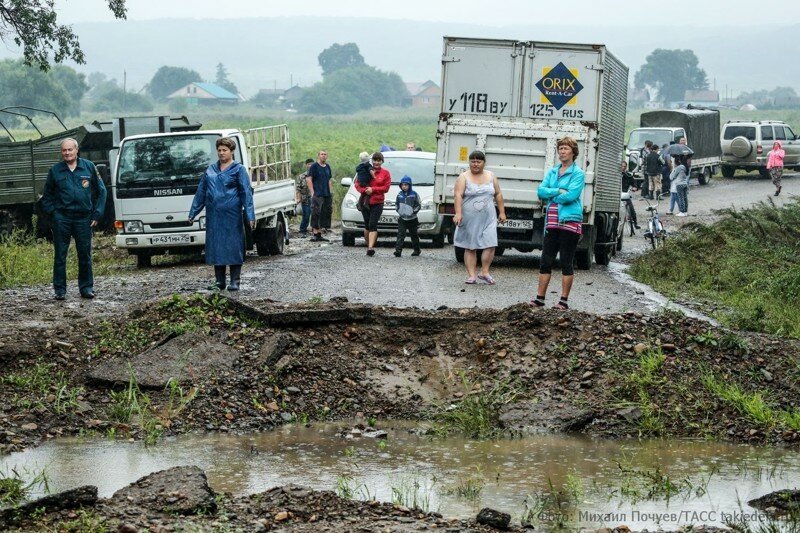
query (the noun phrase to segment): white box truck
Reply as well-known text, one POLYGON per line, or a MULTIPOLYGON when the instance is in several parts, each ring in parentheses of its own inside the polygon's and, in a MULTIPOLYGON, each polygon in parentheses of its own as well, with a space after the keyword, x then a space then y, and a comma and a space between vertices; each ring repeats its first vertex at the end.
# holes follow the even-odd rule
POLYGON ((209 164, 217 160, 215 142, 222 137, 233 137, 237 145, 234 158, 247 168, 251 181, 257 228, 251 231, 244 219, 247 249, 256 248, 259 255, 283 254, 288 219, 295 211, 295 188, 290 166, 289 134, 285 124, 247 130, 216 130, 136 135, 123 138, 112 174, 112 188, 116 217, 116 245, 137 256, 137 266, 149 266, 153 254, 201 252, 205 244, 205 213, 190 224, 188 213, 200 179, 209 164))
MULTIPOLYGON (((486 153, 486 168, 497 176, 503 193, 508 222, 498 227, 498 253, 510 247, 524 252, 541 249, 543 237, 543 206, 537 195, 537 189, 547 171, 558 163, 556 141, 567 134, 579 143, 578 164, 586 173, 584 196, 584 234, 575 259, 579 268, 590 269, 593 255, 598 264, 608 264, 610 257, 621 245, 624 216, 620 200, 628 69, 602 45, 445 37, 442 64, 442 108, 438 124, 436 170, 434 198, 442 213, 452 216, 454 212, 454 184, 460 173, 468 169, 468 153, 477 149, 486 153)), ((456 258, 463 262, 463 250, 456 247, 456 258)))

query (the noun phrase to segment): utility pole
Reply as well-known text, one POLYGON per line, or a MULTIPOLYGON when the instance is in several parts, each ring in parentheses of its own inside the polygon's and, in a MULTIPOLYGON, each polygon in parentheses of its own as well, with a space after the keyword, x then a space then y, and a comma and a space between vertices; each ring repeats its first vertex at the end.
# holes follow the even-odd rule
POLYGON ((126 70, 124 70, 123 73, 123 93, 122 106, 122 110, 125 112, 126 108, 127 78, 126 70))

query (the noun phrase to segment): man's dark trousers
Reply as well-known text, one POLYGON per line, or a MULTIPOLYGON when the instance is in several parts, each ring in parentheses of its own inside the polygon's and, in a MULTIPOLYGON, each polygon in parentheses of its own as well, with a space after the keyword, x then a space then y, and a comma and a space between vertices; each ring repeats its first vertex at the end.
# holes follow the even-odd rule
POLYGON ((78 215, 56 212, 53 216, 54 260, 53 273, 53 287, 56 294, 65 294, 67 287, 66 264, 70 240, 74 237, 78 258, 78 281, 80 293, 85 294, 93 291, 92 252, 92 237, 91 220, 89 215, 78 215))

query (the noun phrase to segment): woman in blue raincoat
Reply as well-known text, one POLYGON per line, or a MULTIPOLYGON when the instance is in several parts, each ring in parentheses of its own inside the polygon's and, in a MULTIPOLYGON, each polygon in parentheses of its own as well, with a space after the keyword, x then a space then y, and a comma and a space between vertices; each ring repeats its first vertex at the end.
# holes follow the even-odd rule
POLYGON ((229 137, 222 137, 215 142, 219 161, 210 165, 201 179, 189 213, 190 223, 205 207, 206 211, 206 231, 205 254, 206 263, 214 265, 216 281, 215 285, 220 291, 226 288, 226 266, 230 265, 230 282, 227 287, 230 291, 239 290, 242 263, 244 262, 245 237, 242 216, 243 208, 251 228, 255 228, 255 217, 251 186, 246 167, 232 159, 236 146, 235 140, 229 137))

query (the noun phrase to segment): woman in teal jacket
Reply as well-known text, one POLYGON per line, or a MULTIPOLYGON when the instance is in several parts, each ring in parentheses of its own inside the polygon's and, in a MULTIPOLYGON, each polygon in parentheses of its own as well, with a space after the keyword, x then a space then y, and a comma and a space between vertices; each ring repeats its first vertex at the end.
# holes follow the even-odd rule
POLYGON ((577 142, 572 137, 564 137, 557 142, 559 164, 548 171, 537 192, 540 199, 546 203, 545 230, 540 265, 537 296, 530 304, 539 307, 543 307, 556 254, 559 254, 562 272, 562 295, 555 307, 568 310, 568 299, 574 279, 573 263, 576 249, 582 234, 583 211, 582 196, 586 174, 574 163, 579 151, 577 142))

